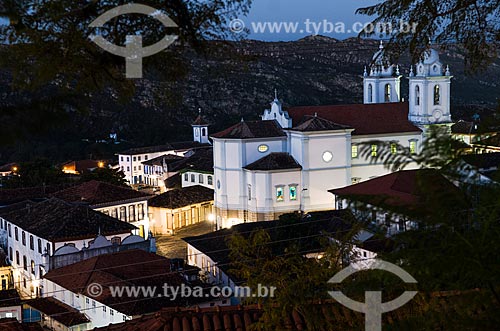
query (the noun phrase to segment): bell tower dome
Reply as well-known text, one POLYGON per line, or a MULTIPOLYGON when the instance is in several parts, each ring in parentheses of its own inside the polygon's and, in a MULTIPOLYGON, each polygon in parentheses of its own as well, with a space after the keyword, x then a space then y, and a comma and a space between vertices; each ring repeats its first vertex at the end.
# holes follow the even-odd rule
POLYGON ((413 66, 410 70, 409 85, 409 120, 417 125, 421 126, 451 123, 450 104, 450 99, 451 75, 448 65, 445 69, 440 60, 439 54, 435 49, 430 49, 425 52, 423 60, 416 64, 414 73, 413 66))
POLYGON ((364 75, 364 104, 377 103, 381 103, 400 102, 401 96, 400 84, 401 76, 399 71, 399 67, 392 65, 386 53, 382 41, 380 43, 379 50, 374 55, 368 72, 367 68, 365 66, 364 75))
POLYGON ((208 129, 209 123, 205 120, 201 114, 201 109, 199 109, 199 114, 195 121, 194 121, 192 125, 193 131, 193 140, 200 143, 209 143, 208 129))

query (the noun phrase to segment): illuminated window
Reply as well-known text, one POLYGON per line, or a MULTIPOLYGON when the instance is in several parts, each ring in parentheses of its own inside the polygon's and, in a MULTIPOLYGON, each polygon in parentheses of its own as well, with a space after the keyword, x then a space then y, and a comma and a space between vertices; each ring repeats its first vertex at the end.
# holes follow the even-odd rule
POLYGON ((416 154, 417 152, 417 141, 413 140, 409 142, 411 143, 410 144, 409 146, 411 155, 412 154, 416 154))
POLYGON ((397 152, 397 145, 396 143, 392 143, 391 146, 391 152, 392 154, 396 154, 397 152))
POLYGON ((373 102, 373 89, 372 84, 369 84, 368 87, 368 102, 371 102, 369 103, 373 102))
POLYGON ((276 199, 279 203, 280 202, 284 201, 284 188, 282 187, 277 187, 276 190, 276 199))
POLYGON ((352 148, 352 156, 353 160, 354 158, 358 158, 358 147, 357 145, 353 145, 352 148))
POLYGON ((377 155, 377 145, 371 145, 371 155, 372 157, 376 157, 377 155))
POLYGON ((207 181, 208 185, 213 185, 213 177, 212 176, 208 176, 208 177, 207 181))
POLYGON ((258 147, 258 151, 262 153, 264 153, 268 151, 269 149, 269 147, 268 146, 263 144, 264 145, 259 145, 258 147))
POLYGON ((297 187, 295 186, 290 186, 289 189, 289 197, 291 201, 296 200, 297 200, 297 187))

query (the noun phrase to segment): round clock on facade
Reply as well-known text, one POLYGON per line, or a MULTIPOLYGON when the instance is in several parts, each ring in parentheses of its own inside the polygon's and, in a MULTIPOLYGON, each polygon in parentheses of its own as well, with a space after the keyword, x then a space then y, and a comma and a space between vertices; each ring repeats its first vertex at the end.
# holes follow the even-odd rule
POLYGON ((333 158, 333 154, 331 152, 327 151, 325 151, 322 156, 323 160, 326 162, 330 162, 333 158))

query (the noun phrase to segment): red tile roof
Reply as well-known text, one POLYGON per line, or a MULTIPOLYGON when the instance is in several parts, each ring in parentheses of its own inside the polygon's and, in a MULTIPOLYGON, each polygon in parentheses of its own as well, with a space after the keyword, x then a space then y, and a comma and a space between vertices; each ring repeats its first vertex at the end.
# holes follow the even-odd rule
POLYGON ((93 210, 89 207, 70 203, 56 198, 52 198, 38 203, 21 204, 21 208, 17 208, 6 213, 2 213, 2 217, 18 226, 24 230, 45 239, 55 242, 93 238, 100 232, 104 235, 123 234, 129 233, 137 228, 131 224, 127 223, 93 210))
POLYGON ((461 203, 466 204, 464 197, 459 189, 437 171, 430 169, 418 169, 401 171, 382 176, 357 184, 342 188, 329 190, 332 194, 351 200, 363 202, 375 206, 400 208, 410 211, 419 211, 423 213, 428 209, 427 204, 428 198, 432 195, 446 196, 447 199, 455 199, 461 203))
POLYGON ((203 116, 201 116, 201 113, 195 120, 192 125, 197 126, 202 126, 209 125, 209 123, 205 120, 203 116))
POLYGON ((103 182, 93 180, 76 186, 59 191, 53 194, 54 197, 70 202, 84 202, 90 205, 94 205, 107 204, 113 202, 119 202, 136 199, 146 199, 151 196, 127 187, 118 186, 103 182))
POLYGON ((0 330, 5 331, 44 331, 40 325, 39 323, 21 323, 15 318, 2 318, 4 319, 0 319, 0 330))
POLYGON ((149 200, 148 205, 151 207, 157 207, 162 208, 175 209, 185 207, 194 204, 209 202, 214 200, 214 190, 198 185, 187 187, 168 191, 149 200))
POLYGON ((100 284, 103 289, 102 294, 93 298, 100 303, 109 306, 126 315, 135 315, 153 312, 165 307, 179 305, 188 305, 190 300, 197 300, 193 304, 197 304, 202 299, 190 298, 178 298, 174 300, 168 297, 145 297, 142 293, 132 299, 111 296, 110 286, 148 286, 160 289, 166 283, 171 286, 180 286, 184 281, 183 277, 176 272, 172 272, 170 260, 161 256, 141 250, 130 250, 116 253, 101 255, 67 266, 50 271, 43 277, 75 293, 82 293, 87 296, 87 287, 91 284, 100 284))
MULTIPOLYGON (((259 321, 263 314, 262 306, 256 305, 249 306, 232 306, 208 308, 167 308, 152 314, 125 322, 94 329, 94 331, 238 331, 260 330, 262 328, 255 328, 255 323, 259 321)), ((440 292, 425 294, 421 292, 411 301, 404 306, 382 316, 384 325, 391 325, 394 330, 403 330, 408 329, 408 319, 422 319, 431 314, 438 317, 433 320, 434 329, 445 330, 450 324, 450 316, 467 317, 475 321, 487 320, 491 321, 486 329, 494 324, 489 314, 495 314, 497 308, 494 302, 493 296, 485 291, 455 291, 450 293, 440 292)), ((312 309, 316 308, 323 316, 325 325, 320 330, 359 330, 364 329, 365 321, 364 315, 353 311, 332 300, 326 300, 321 302, 311 304, 312 309)), ((302 311, 290 309, 285 314, 283 324, 286 330, 307 330, 308 326, 302 311)), ((456 324, 463 326, 463 321, 459 317, 456 324)), ((265 322, 260 327, 265 326, 265 322)))
POLYGON ((248 170, 257 171, 284 170, 287 169, 302 169, 302 167, 290 154, 281 152, 272 153, 248 165, 244 168, 248 170))
POLYGON ((412 124, 408 119, 408 114, 409 108, 408 103, 383 103, 379 104, 364 104, 342 105, 318 106, 313 106, 293 107, 287 111, 292 118, 294 123, 300 123, 306 115, 312 116, 317 114, 317 116, 342 125, 346 125, 355 129, 352 135, 360 135, 413 132, 421 132, 421 129, 412 124))
POLYGON ((64 303, 54 298, 49 297, 47 298, 38 298, 26 301, 25 304, 46 315, 55 320, 68 327, 89 323, 90 321, 84 314, 64 303))
POLYGON ((338 124, 326 119, 324 119, 315 115, 316 116, 305 115, 301 123, 292 128, 292 130, 297 131, 305 132, 326 131, 339 130, 352 129, 350 126, 338 124))
POLYGON ((242 121, 238 124, 234 125, 227 129, 218 133, 213 134, 212 137, 216 138, 229 139, 241 139, 264 138, 282 137, 286 137, 286 135, 276 120, 268 120, 264 121, 242 121))

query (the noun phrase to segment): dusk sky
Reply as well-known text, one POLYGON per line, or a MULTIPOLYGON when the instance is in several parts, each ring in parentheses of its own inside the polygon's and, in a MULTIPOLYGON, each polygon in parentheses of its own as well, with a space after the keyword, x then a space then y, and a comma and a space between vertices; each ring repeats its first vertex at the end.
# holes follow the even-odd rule
MULTIPOLYGON (((380 1, 374 0, 335 0, 331 1, 319 0, 254 0, 250 14, 246 17, 242 18, 248 28, 251 28, 251 22, 256 22, 260 21, 269 22, 300 22, 300 29, 304 28, 303 23, 308 19, 315 22, 321 22, 325 19, 333 23, 340 22, 344 22, 348 30, 355 22, 367 23, 371 21, 369 17, 355 14, 356 9, 375 4, 380 1)), ((249 38, 253 39, 274 41, 283 40, 295 40, 309 35, 309 33, 268 33, 250 33, 249 38)), ((340 39, 344 39, 356 35, 356 33, 337 34, 319 33, 340 39)))

